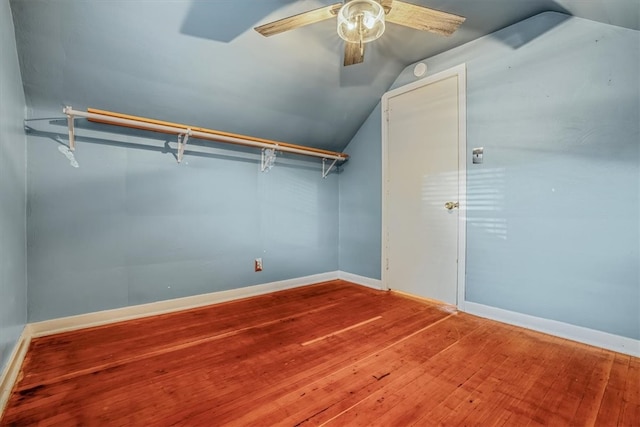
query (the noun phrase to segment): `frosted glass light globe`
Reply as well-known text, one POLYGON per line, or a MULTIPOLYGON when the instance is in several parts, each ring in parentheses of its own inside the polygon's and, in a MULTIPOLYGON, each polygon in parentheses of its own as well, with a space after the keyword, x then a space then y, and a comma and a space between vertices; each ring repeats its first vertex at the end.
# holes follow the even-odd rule
POLYGON ((338 13, 338 28, 337 26, 338 35, 347 42, 356 43, 366 43, 374 40, 378 38, 384 33, 385 27, 385 23, 384 19, 385 15, 383 7, 377 2, 373 0, 351 0, 343 5, 338 13))

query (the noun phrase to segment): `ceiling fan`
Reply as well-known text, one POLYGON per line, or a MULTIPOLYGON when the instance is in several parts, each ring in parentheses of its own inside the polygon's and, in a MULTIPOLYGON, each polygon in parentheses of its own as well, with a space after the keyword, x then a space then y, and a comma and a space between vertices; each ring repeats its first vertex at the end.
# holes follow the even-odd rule
POLYGON ((338 35, 345 41, 344 58, 344 66, 361 63, 364 59, 364 44, 379 38, 385 30, 385 21, 424 31, 432 32, 440 35, 449 36, 465 21, 464 17, 417 5, 398 0, 344 0, 344 3, 337 3, 324 7, 305 12, 256 27, 255 30, 264 36, 270 36, 311 24, 337 17, 337 27, 338 35))

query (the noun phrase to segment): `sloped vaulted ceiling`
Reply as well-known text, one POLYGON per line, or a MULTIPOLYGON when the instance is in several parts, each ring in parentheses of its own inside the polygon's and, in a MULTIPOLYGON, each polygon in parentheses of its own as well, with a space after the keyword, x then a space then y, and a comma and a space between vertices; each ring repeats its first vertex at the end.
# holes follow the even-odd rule
POLYGON ((27 105, 36 111, 61 110, 64 104, 79 109, 93 107, 333 150, 343 149, 401 70, 408 64, 459 45, 544 11, 552 10, 638 30, 640 10, 638 0, 413 0, 414 3, 466 16, 467 20, 456 34, 446 38, 388 24, 383 38, 367 46, 365 63, 346 68, 342 66, 342 43, 337 35, 333 19, 266 39, 252 30, 255 25, 330 4, 332 0, 196 0, 192 1, 142 0, 15 0, 11 2, 27 105))

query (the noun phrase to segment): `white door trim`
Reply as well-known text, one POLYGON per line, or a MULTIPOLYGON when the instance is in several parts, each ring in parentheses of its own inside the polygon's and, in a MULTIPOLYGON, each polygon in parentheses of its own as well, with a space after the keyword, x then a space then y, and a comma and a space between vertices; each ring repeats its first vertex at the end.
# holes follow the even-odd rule
POLYGON ((381 280, 383 289, 389 289, 387 269, 387 252, 388 248, 387 229, 387 207, 388 189, 387 185, 388 169, 388 117, 389 99, 432 83, 456 76, 458 81, 458 96, 459 116, 458 129, 459 133, 458 184, 458 198, 459 204, 458 231, 457 306, 460 310, 464 310, 466 269, 466 147, 466 64, 462 64, 385 93, 382 97, 382 129, 381 133, 382 147, 382 237, 381 260, 381 280))

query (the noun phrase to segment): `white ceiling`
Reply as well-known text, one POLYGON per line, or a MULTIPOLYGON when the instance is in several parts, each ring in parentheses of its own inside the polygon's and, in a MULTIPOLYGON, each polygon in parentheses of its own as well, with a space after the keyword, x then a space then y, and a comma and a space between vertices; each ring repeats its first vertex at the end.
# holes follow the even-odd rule
POLYGON ((52 109, 60 111, 64 104, 79 109, 93 107, 311 146, 337 150, 343 149, 375 106, 382 95, 406 65, 460 45, 537 14, 549 10, 638 30, 640 21, 640 0, 413 0, 414 3, 462 15, 468 18, 458 32, 447 38, 389 24, 382 38, 368 45, 364 63, 346 68, 342 67, 342 43, 336 33, 333 19, 269 38, 260 37, 252 28, 256 25, 333 3, 329 0, 110 0, 13 0, 11 4, 22 74, 28 106, 38 113, 52 109))

